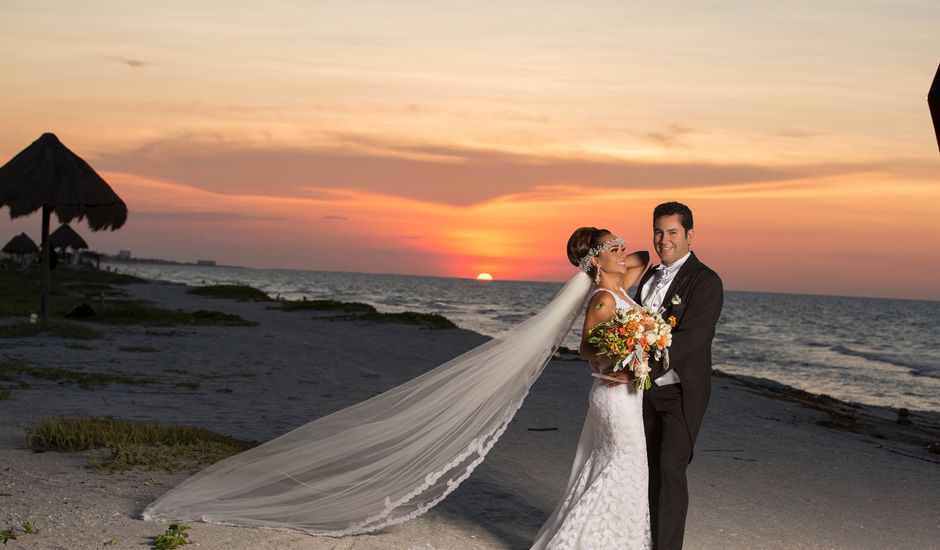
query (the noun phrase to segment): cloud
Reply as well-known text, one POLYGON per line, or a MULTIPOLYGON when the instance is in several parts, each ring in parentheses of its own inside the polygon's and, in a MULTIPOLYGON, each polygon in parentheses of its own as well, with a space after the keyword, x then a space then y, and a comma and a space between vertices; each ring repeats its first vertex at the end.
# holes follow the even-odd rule
MULTIPOLYGON (((703 162, 659 163, 599 157, 538 156, 433 144, 400 144, 353 136, 338 136, 340 140, 335 147, 313 149, 259 148, 215 141, 210 143, 189 137, 150 142, 136 149, 100 155, 94 164, 104 169, 177 182, 218 193, 307 198, 333 190, 349 190, 394 196, 434 203, 461 206, 483 203, 500 197, 538 192, 551 188, 628 190, 633 189, 668 189, 707 186, 722 186, 789 181, 814 176, 857 172, 868 168, 857 165, 830 165, 795 167, 779 167, 748 164, 716 164, 703 162)), ((674 125, 661 139, 668 141, 691 130, 674 125)))
POLYGON ((284 219, 279 217, 265 216, 256 216, 225 212, 197 211, 171 212, 137 211, 129 211, 129 218, 136 218, 150 220, 164 220, 185 221, 208 222, 223 222, 252 220, 259 221, 274 221, 284 219))
POLYGON ((151 65, 152 64, 136 59, 128 58, 121 56, 117 56, 110 55, 105 57, 105 58, 116 63, 120 63, 133 68, 143 68, 151 65))
POLYGON ((325 215, 327 216, 322 216, 321 219, 326 220, 348 221, 349 219, 348 217, 335 215, 325 215))
POLYGON ((681 138, 686 135, 694 133, 694 129, 676 124, 670 124, 666 130, 658 132, 651 132, 644 135, 647 139, 664 147, 670 148, 675 147, 684 147, 687 145, 682 142, 681 138))

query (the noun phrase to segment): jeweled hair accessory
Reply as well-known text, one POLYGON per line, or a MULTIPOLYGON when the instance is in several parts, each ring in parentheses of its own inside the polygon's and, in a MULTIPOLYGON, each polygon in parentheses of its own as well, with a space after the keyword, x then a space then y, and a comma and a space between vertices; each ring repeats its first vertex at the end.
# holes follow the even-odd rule
POLYGON ((592 268, 591 260, 603 252, 608 251, 618 246, 624 247, 625 243, 623 239, 619 237, 607 241, 602 244, 589 249, 585 256, 582 257, 579 261, 579 269, 585 273, 589 272, 592 268))

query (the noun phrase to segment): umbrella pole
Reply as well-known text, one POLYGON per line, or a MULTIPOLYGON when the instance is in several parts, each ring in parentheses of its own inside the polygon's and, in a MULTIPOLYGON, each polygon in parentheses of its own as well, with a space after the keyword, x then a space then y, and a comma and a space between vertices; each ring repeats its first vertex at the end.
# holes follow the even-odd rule
POLYGON ((49 311, 50 263, 49 230, 51 210, 50 206, 44 205, 42 209, 42 229, 41 252, 41 299, 40 316, 43 327, 47 325, 49 311))

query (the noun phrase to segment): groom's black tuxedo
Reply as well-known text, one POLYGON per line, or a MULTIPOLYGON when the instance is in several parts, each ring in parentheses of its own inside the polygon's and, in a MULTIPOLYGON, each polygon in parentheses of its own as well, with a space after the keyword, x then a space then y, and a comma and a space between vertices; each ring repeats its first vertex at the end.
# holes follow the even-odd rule
MULTIPOLYGON (((679 384, 652 387, 644 393, 644 416, 650 472, 650 503, 654 550, 681 549, 688 501, 688 493, 685 470, 692 457, 692 451, 709 399, 711 384, 711 345, 723 302, 723 287, 720 277, 691 254, 679 270, 665 293, 663 317, 676 316, 676 325, 672 330, 673 340, 669 350, 670 368, 675 370, 680 380, 679 384)), ((643 287, 656 270, 652 268, 641 277, 634 300, 641 304, 643 287)), ((651 358, 652 377, 656 377, 662 366, 651 358)))

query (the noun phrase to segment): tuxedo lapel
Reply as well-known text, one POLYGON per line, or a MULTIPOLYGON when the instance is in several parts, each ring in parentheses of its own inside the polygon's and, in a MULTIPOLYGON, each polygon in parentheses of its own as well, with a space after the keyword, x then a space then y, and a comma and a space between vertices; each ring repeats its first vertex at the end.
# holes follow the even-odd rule
POLYGON ((643 288, 648 280, 654 275, 655 271, 658 266, 652 266, 647 270, 641 278, 637 286, 636 293, 635 291, 634 301, 638 304, 642 305, 642 298, 643 288))
POLYGON ((663 314, 664 318, 668 317, 673 305, 672 303, 673 297, 678 295, 682 298, 688 298, 688 296, 683 296, 685 289, 685 284, 689 277, 696 269, 700 263, 694 253, 690 253, 690 257, 686 260, 673 279, 664 296, 663 301, 664 310, 663 314))

